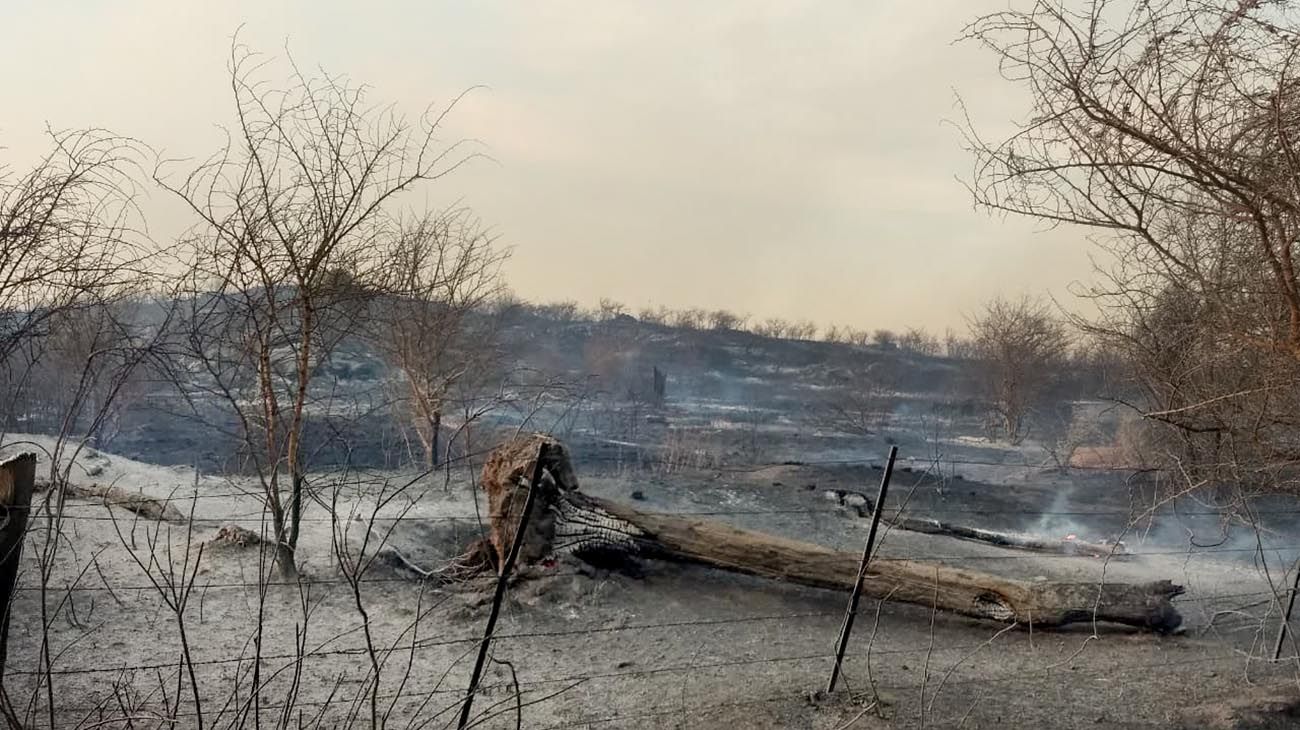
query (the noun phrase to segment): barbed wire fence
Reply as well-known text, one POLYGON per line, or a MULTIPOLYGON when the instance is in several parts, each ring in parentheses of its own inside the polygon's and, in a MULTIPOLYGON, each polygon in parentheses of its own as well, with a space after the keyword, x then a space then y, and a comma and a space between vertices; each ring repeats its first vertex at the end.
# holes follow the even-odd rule
MULTIPOLYGON (((369 548, 334 555, 338 574, 307 574, 292 582, 273 577, 260 550, 256 577, 206 579, 196 524, 261 519, 256 511, 226 513, 220 519, 195 516, 198 503, 231 504, 254 493, 233 489, 154 498, 189 508, 184 526, 146 520, 128 510, 130 501, 108 498, 68 502, 59 518, 60 530, 111 522, 119 539, 79 550, 60 580, 34 586, 30 570, 19 578, 11 657, 35 657, 21 645, 58 626, 59 645, 41 647, 41 666, 8 665, 6 692, 28 726, 68 727, 497 727, 695 726, 716 713, 829 703, 849 727, 863 717, 908 711, 908 721, 924 726, 959 725, 976 709, 956 688, 1057 681, 1057 674, 1072 670, 1094 679, 1183 668, 1266 673, 1300 668, 1294 645, 1283 662, 1272 662, 1263 649, 1277 633, 1287 580, 1270 575, 1258 590, 1193 591, 1178 602, 1203 606, 1207 619, 1189 630, 1204 641, 1178 657, 1154 639, 1143 656, 1102 652, 1091 664, 1086 657, 1106 634, 1047 634, 1060 650, 1003 671, 989 670, 987 656, 1027 633, 1031 648, 1036 638, 1033 628, 948 622, 944 637, 989 634, 977 641, 935 641, 937 611, 903 610, 916 629, 887 643, 880 627, 886 600, 859 609, 858 618, 875 623, 845 653, 847 689, 831 698, 817 692, 834 660, 835 623, 845 613, 837 598, 819 597, 826 610, 733 612, 729 615, 550 628, 554 615, 530 618, 525 602, 504 602, 509 628, 484 634, 477 620, 484 584, 437 585, 379 571, 375 558, 391 525, 464 521, 464 516, 370 513, 303 517, 304 521, 330 523, 333 544, 349 544, 346 524, 359 521, 369 548), (495 675, 468 693, 480 701, 466 714, 469 658, 489 638, 487 661, 495 675), (702 647, 688 657, 661 651, 649 662, 634 647, 661 643, 689 632, 702 647), (106 575, 99 556, 122 549, 137 557, 139 579, 106 575), (153 661, 103 660, 142 641, 157 643, 153 661), (352 596, 353 620, 318 628, 322 611, 344 607, 352 596), (252 606, 256 626, 225 627, 232 605, 252 606), (908 682, 873 676, 873 659, 907 668, 908 682), (733 687, 704 702, 686 700, 692 684, 733 687), (457 627, 428 625, 446 617, 453 603, 470 617, 457 627), (604 668, 612 642, 636 656, 604 668), (377 615, 398 605, 411 615, 405 621, 377 615), (186 634, 196 645, 182 650, 168 634, 186 634), (125 633, 119 621, 154 633, 125 633), (663 701, 673 686, 682 688, 676 701, 663 701), (736 640, 746 633, 759 636, 760 642, 736 640), (181 545, 195 545, 193 554, 180 555, 181 545)), ((873 561, 905 560, 969 566, 1088 560, 1067 554, 963 553, 948 549, 900 557, 874 556, 873 561)), ((1143 549, 1140 556, 1241 561, 1243 556, 1300 552, 1300 544, 1143 549)), ((1146 510, 985 509, 956 504, 924 509, 922 514, 1135 518, 1146 510)), ((805 508, 670 510, 647 513, 722 519, 751 516, 845 515, 843 506, 805 508)), ((528 576, 546 582, 613 580, 599 570, 562 563, 528 576)), ((892 519, 918 512, 905 501, 896 509, 880 506, 887 539, 892 519)), ((334 496, 369 482, 375 475, 355 474, 335 485, 334 496)), ((1036 470, 1042 466, 944 458, 943 462, 1036 470)), ((802 461, 797 466, 871 465, 867 460, 802 461)), ((609 623, 609 617, 594 609, 569 620, 609 623)), ((790 462, 719 469, 731 473, 757 472, 790 462)), ((406 490, 380 487, 376 504, 406 490)), ((467 467, 488 454, 486 450, 461 457, 467 467)), ((508 593, 526 592, 525 582, 513 582, 508 593)), ((1179 513, 1217 516, 1212 508, 1179 513)), ((48 516, 33 512, 34 530, 48 516)))

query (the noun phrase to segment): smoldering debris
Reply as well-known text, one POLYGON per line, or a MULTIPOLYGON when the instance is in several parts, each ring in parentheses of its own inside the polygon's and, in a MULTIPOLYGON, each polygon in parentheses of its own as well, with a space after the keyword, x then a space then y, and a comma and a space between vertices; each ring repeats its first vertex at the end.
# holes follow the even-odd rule
MULTIPOLYGON (((1004 531, 947 522, 930 518, 909 517, 901 513, 882 515, 882 519, 894 529, 953 538, 1008 548, 1107 559, 1129 557, 1131 553, 1126 544, 1118 539, 1091 540, 1079 536, 1087 533, 1077 525, 1060 526, 1055 533, 1042 529, 1037 532, 1004 531)), ((851 490, 835 489, 823 491, 823 498, 839 505, 859 518, 871 519, 875 503, 867 495, 851 490)))

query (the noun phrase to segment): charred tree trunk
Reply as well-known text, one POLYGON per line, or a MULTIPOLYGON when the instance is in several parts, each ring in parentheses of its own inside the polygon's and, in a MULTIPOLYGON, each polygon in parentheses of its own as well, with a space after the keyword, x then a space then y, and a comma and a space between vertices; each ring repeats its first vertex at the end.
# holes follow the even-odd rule
MULTIPOLYGON (((526 530, 518 559, 528 564, 558 552, 593 554, 614 552, 703 565, 821 588, 850 589, 856 580, 860 555, 708 521, 670 515, 650 514, 581 493, 564 445, 549 437, 537 435, 516 440, 497 449, 485 465, 482 483, 489 496, 492 546, 503 559, 515 538, 514 527, 527 490, 525 486, 541 439, 550 444, 534 515, 526 530)), ((863 590, 867 595, 930 606, 972 617, 1044 627, 1091 621, 1111 622, 1163 633, 1177 629, 1182 619, 1170 601, 1184 589, 1166 580, 1142 584, 1027 582, 939 564, 894 559, 873 559, 863 590)))
POLYGON ((432 470, 440 466, 440 451, 441 447, 440 434, 442 422, 442 415, 441 410, 431 410, 421 405, 416 405, 417 411, 413 417, 414 429, 422 451, 423 464, 426 469, 432 470))
POLYGON ((896 529, 950 537, 958 539, 1017 549, 1109 559, 1124 559, 1131 556, 1122 542, 1094 542, 1077 539, 1065 538, 1054 540, 972 527, 929 519, 912 518, 897 516, 891 521, 896 529))
MULTIPOLYGON (((10 621, 24 537, 26 533, 35 480, 36 457, 32 454, 22 454, 0 463, 0 687, 3 687, 3 676, 7 655, 7 644, 10 621)), ((1 697, 7 712, 8 708, 7 700, 1 697)))
POLYGON ((431 421, 431 430, 430 445, 428 457, 428 467, 431 469, 436 468, 440 465, 439 461, 440 455, 440 434, 442 422, 442 415, 440 410, 434 412, 431 421))

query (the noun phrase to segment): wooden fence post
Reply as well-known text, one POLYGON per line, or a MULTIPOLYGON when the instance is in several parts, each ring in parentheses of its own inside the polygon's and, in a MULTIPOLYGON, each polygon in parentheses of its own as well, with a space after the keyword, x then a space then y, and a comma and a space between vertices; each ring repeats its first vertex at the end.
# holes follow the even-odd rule
POLYGON ((34 487, 36 459, 35 454, 25 453, 0 463, 0 543, 0 647, 0 681, 2 681, 7 655, 7 639, 19 565, 34 487))

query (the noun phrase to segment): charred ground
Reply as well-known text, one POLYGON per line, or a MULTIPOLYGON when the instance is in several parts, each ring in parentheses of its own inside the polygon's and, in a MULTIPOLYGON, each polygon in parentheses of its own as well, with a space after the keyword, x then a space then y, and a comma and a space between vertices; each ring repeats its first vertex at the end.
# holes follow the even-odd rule
MULTIPOLYGON (((531 571, 512 588, 489 674, 484 724, 513 726, 517 688, 526 727, 877 727, 885 725, 991 727, 1269 727, 1293 710, 1285 690, 1293 666, 1262 661, 1278 623, 1272 592, 1296 554, 1291 501, 1259 502, 1260 533, 1229 524, 1214 504, 1189 500, 1160 503, 1160 483, 1131 469, 1073 469, 1054 437, 1105 446, 1115 437, 1118 416, 1104 406, 1065 400, 1043 422, 1068 414, 1069 423, 1015 445, 990 439, 960 362, 887 348, 770 339, 745 333, 684 330, 629 321, 556 322, 522 314, 502 332, 518 377, 512 398, 473 422, 451 468, 421 475, 409 468, 397 427, 362 407, 390 376, 358 345, 325 365, 338 406, 313 426, 322 446, 318 499, 306 512, 300 552, 314 649, 304 661, 300 701, 332 723, 365 703, 367 662, 359 605, 379 646, 392 649, 382 684, 401 723, 455 704, 486 609, 489 582, 431 586, 407 567, 442 565, 482 530, 484 510, 475 487, 481 455, 498 439, 521 429, 551 431, 569 444, 582 490, 643 509, 693 515, 846 550, 860 550, 868 522, 851 494, 873 495, 890 444, 902 454, 885 510, 998 530, 1123 541, 1135 555, 1115 560, 1039 554, 897 530, 886 531, 879 555, 970 567, 1023 580, 1173 580, 1188 587, 1178 604, 1187 631, 1161 638, 1103 626, 1035 633, 887 602, 866 601, 846 667, 849 696, 821 697, 845 596, 693 567, 646 561, 630 574, 563 559, 531 571), (848 433, 827 424, 821 407, 850 397, 873 362, 898 374, 878 403, 885 413, 867 433, 848 433), (340 543, 369 561, 360 598, 353 594, 338 561, 340 543), (668 373, 666 398, 654 400, 652 368, 668 373), (414 484, 409 498, 380 506, 382 492, 414 484), (560 383, 540 398, 536 386, 560 383)), ((150 708, 162 701, 152 676, 175 664, 176 628, 157 592, 130 556, 171 545, 173 558, 206 542, 187 615, 203 688, 218 705, 248 671, 253 636, 282 672, 293 665, 295 635, 305 625, 297 586, 271 586, 259 615, 257 547, 210 540, 227 524, 260 530, 259 501, 221 435, 187 412, 162 387, 124 413, 120 434, 102 451, 84 454, 75 480, 109 484, 170 501, 189 519, 184 526, 155 524, 93 499, 71 499, 68 512, 75 548, 58 561, 51 585, 66 593, 52 627, 60 695, 79 699, 56 716, 70 726, 111 720, 119 694, 150 708)), ((36 666, 40 624, 19 618, 11 638, 11 667, 36 666)), ((36 593, 20 594, 15 616, 39 615, 36 593)), ((11 692, 25 696, 36 677, 19 673, 11 692)))

